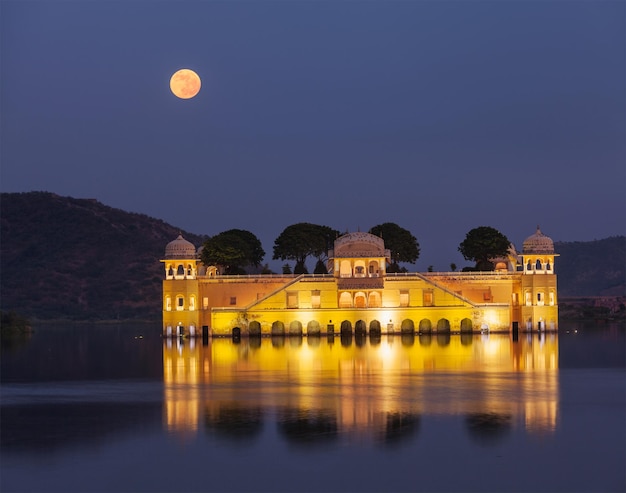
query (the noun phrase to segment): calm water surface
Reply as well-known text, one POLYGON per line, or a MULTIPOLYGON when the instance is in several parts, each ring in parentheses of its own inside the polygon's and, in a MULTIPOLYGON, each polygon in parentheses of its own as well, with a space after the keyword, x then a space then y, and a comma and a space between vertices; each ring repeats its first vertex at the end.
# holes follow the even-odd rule
POLYGON ((28 339, 2 344, 1 373, 0 491, 82 492, 161 491, 531 491, 602 492, 626 490, 626 432, 625 329, 623 324, 563 324, 559 335, 499 335, 357 338, 231 340, 162 341, 158 326, 42 326, 28 339))

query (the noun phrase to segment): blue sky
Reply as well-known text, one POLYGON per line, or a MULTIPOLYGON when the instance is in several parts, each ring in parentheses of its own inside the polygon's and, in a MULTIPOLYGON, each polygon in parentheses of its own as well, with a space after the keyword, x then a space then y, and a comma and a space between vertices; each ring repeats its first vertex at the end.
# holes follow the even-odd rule
POLYGON ((231 228, 247 229, 260 237, 270 263, 274 239, 290 224, 307 221, 346 231, 366 230, 383 222, 395 222, 415 234, 423 250, 415 268, 446 270, 451 262, 468 266, 456 249, 470 229, 483 225, 498 228, 518 247, 538 226, 556 241, 586 241, 626 233, 626 4, 622 1, 199 1, 103 0, 1 1, 0 6, 0 187, 3 192, 42 190, 80 198, 94 198, 109 206, 147 214, 194 233, 212 235, 231 228), (193 100, 177 100, 169 90, 169 77, 180 68, 192 68, 202 77, 202 90, 193 100))

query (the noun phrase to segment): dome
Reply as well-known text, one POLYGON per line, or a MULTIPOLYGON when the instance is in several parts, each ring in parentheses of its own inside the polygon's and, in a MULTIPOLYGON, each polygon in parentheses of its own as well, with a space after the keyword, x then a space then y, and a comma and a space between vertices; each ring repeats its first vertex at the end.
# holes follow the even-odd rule
POLYGON ((196 249, 194 245, 190 242, 186 240, 180 234, 176 239, 167 244, 165 251, 165 258, 171 259, 174 258, 187 258, 187 259, 196 257, 196 249))
POLYGON ((553 240, 541 232, 538 225, 534 235, 528 237, 523 243, 523 254, 554 254, 554 247, 553 240))
POLYGON ((349 257, 362 256, 377 257, 388 256, 389 252, 384 247, 384 242, 382 238, 369 233, 359 232, 348 233, 336 239, 334 243, 334 253, 335 257, 349 257))

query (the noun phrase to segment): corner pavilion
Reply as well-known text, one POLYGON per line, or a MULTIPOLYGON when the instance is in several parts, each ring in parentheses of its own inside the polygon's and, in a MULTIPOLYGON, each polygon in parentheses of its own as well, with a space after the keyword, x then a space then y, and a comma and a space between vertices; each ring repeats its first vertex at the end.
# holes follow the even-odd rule
POLYGON ((512 245, 506 258, 495 259, 495 271, 475 272, 386 273, 386 268, 391 256, 381 237, 361 232, 347 233, 335 240, 333 249, 328 252, 328 274, 285 275, 281 274, 231 276, 221 275, 217 267, 204 265, 195 246, 180 236, 166 245, 164 258, 165 278, 163 282, 163 333, 165 337, 292 335, 351 334, 483 332, 488 331, 553 331, 557 329, 558 311, 554 243, 538 229, 524 241, 522 252, 518 254, 512 245))

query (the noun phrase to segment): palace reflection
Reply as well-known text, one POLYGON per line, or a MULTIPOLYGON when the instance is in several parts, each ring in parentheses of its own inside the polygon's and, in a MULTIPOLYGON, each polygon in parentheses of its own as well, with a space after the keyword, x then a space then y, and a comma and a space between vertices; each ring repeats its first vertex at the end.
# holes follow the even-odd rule
POLYGON ((317 337, 242 338, 240 342, 224 339, 212 339, 203 345, 201 339, 169 339, 164 341, 163 356, 165 404, 165 423, 169 432, 187 434, 209 431, 229 437, 251 439, 262 431, 264 424, 276 423, 282 437, 294 443, 336 440, 344 435, 367 437, 388 441, 399 440, 419 431, 422 416, 459 415, 465 422, 470 438, 493 438, 513 427, 521 427, 529 433, 552 433, 556 430, 558 413, 558 339, 555 333, 522 335, 517 339, 510 335, 431 335, 333 338, 317 337))

